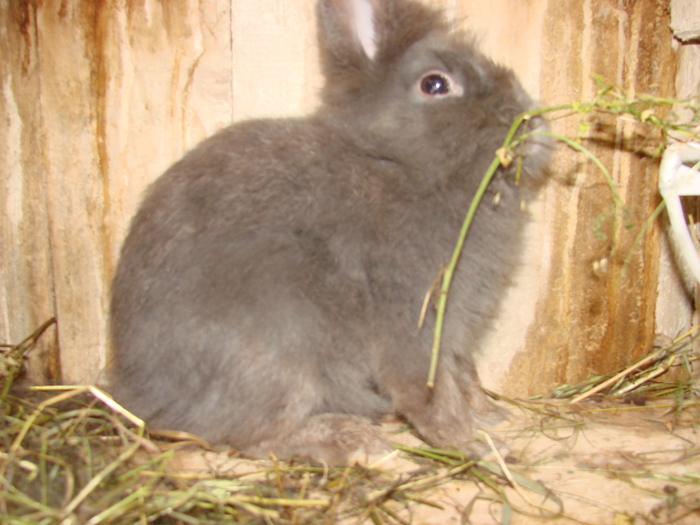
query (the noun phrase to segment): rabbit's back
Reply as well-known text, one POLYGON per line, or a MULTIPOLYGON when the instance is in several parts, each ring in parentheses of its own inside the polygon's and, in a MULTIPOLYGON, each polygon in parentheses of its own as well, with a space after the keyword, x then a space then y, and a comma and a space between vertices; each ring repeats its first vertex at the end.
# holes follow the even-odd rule
POLYGON ((355 391, 360 395, 372 381, 368 282, 363 258, 367 248, 365 235, 371 215, 371 195, 362 193, 362 182, 350 188, 345 181, 336 181, 324 142, 318 141, 317 126, 303 121, 263 121, 232 126, 200 145, 154 184, 135 218, 120 259, 112 295, 113 336, 115 344, 115 389, 138 414, 166 426, 189 426, 208 438, 244 445, 249 438, 235 439, 259 426, 245 420, 265 417, 285 404, 308 412, 332 410, 341 403, 344 411, 372 415, 388 409, 387 401, 377 394, 348 396, 339 392, 355 391), (302 155, 304 162, 296 168, 291 156, 302 155), (295 400, 294 391, 306 400, 304 404, 295 400), (220 434, 211 431, 211 426, 222 426, 220 434), (278 151, 281 143, 293 153, 278 151), (308 162, 316 154, 318 162, 308 162))

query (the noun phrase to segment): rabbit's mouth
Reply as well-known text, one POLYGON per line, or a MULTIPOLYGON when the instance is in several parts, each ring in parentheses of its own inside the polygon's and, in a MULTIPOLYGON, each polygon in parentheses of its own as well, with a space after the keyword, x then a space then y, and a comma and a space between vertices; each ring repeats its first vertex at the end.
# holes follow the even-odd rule
MULTIPOLYGON (((523 149, 524 167, 530 176, 539 174, 543 174, 542 166, 547 165, 553 152, 555 143, 549 131, 549 126, 547 121, 541 116, 534 116, 526 120, 524 132, 528 135, 525 141, 523 149)), ((537 177, 537 182, 544 183, 544 176, 537 177)))

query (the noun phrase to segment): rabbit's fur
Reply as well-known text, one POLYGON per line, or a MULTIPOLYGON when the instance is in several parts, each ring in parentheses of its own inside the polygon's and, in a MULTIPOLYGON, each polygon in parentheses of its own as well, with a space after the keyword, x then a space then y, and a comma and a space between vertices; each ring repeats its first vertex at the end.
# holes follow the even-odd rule
MULTIPOLYGON (((533 137, 519 151, 524 157, 518 184, 513 167, 500 169, 476 215, 450 292, 435 388, 426 387, 434 322, 434 308, 430 308, 422 330, 416 325, 427 290, 452 253, 467 207, 516 114, 534 107, 512 73, 480 54, 468 36, 452 31, 441 13, 409 0, 320 0, 318 7, 321 59, 326 81, 321 108, 307 118, 250 121, 229 126, 200 144, 166 172, 149 189, 124 244, 112 290, 111 315, 114 356, 111 374, 115 398, 155 427, 185 430, 256 455, 300 456, 336 464, 351 461, 359 454, 379 452, 386 445, 372 422, 382 414, 395 412, 407 418, 424 438, 435 445, 467 448, 478 427, 497 421, 501 414, 481 390, 473 359, 518 262, 527 215, 520 204, 534 197, 544 181, 548 143, 533 137), (449 88, 448 94, 428 95, 422 91, 422 80, 435 73, 426 83, 449 88)), ((545 127, 538 118, 529 127, 545 127)))

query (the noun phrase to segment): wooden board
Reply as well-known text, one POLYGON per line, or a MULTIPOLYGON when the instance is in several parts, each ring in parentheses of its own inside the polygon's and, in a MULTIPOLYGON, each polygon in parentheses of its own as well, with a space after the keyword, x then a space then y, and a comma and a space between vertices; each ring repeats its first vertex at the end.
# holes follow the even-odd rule
POLYGON ((675 37, 684 42, 696 41, 700 40, 700 3, 696 0, 673 0, 671 10, 672 16, 671 21, 671 25, 675 37))

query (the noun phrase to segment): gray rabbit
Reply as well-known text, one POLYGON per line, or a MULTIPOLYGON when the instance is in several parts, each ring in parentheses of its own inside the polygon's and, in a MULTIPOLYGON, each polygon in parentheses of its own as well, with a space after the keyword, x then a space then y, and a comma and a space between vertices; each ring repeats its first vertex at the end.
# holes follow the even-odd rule
MULTIPOLYGON (((533 198, 545 181, 549 144, 543 137, 532 138, 518 151, 524 158, 518 181, 513 167, 499 169, 475 218, 450 293, 435 387, 426 387, 435 314, 431 307, 421 330, 416 327, 422 303, 442 265, 450 259, 469 202, 516 115, 534 106, 512 73, 481 55, 469 37, 450 28, 442 13, 410 0, 320 0, 317 11, 322 69, 326 79, 321 108, 306 118, 250 121, 229 126, 200 144, 151 185, 125 239, 112 289, 111 327, 114 349, 111 377, 114 397, 154 427, 184 430, 257 456, 300 457, 341 465, 387 447, 374 422, 385 413, 404 416, 425 439, 436 446, 453 446, 469 451, 477 428, 497 422, 503 414, 482 392, 473 360, 517 264, 527 214, 520 204, 533 198)), ((529 129, 546 129, 542 119, 531 119, 529 129)))

